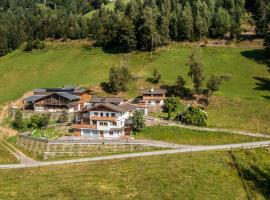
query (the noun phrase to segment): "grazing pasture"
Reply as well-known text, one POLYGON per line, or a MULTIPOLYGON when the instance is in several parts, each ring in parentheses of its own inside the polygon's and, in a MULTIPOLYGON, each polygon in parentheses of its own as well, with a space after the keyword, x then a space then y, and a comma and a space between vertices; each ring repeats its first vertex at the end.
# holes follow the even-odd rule
MULTIPOLYGON (((127 98, 138 96, 138 89, 142 87, 152 87, 152 85, 144 80, 150 77, 155 67, 162 74, 162 84, 171 84, 175 82, 177 76, 180 75, 184 77, 188 87, 192 87, 190 79, 187 75, 188 70, 187 59, 192 50, 190 46, 179 44, 172 44, 156 50, 151 61, 149 52, 142 52, 124 53, 113 50, 104 50, 90 46, 88 41, 56 42, 46 42, 46 49, 29 53, 24 52, 20 49, 0 58, 0 71, 1 75, 0 84, 0 93, 5 95, 0 95, 0 104, 20 97, 26 92, 38 87, 54 87, 72 84, 78 84, 86 86, 96 86, 108 79, 109 69, 114 66, 127 65, 134 76, 141 77, 139 81, 130 84, 130 91, 124 94, 127 98)), ((209 47, 200 48, 204 65, 204 75, 206 79, 211 75, 226 75, 230 79, 224 82, 219 91, 214 96, 210 98, 210 103, 206 110, 209 115, 208 125, 212 127, 222 127, 269 133, 270 129, 269 111, 270 109, 269 96, 270 98, 268 63, 269 51, 259 48, 231 47, 227 46, 223 47, 209 47)))

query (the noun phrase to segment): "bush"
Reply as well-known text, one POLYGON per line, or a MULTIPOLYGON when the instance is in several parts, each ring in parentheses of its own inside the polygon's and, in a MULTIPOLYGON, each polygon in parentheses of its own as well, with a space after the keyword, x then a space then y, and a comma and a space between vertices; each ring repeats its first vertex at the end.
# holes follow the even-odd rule
POLYGON ((36 115, 31 116, 30 121, 29 119, 28 127, 34 129, 42 129, 47 128, 48 125, 50 121, 50 116, 51 118, 50 114, 41 114, 40 116, 35 114, 36 115))
POLYGON ((138 132, 142 130, 145 126, 144 120, 144 116, 142 111, 136 110, 133 115, 132 120, 132 126, 134 131, 138 132))
POLYGON ((217 91, 218 91, 222 81, 221 78, 216 76, 212 75, 209 79, 207 83, 207 87, 209 92, 211 93, 217 91))
POLYGON ((164 109, 166 113, 167 111, 168 113, 168 119, 172 119, 171 118, 172 113, 179 112, 184 108, 183 104, 181 103, 179 98, 177 97, 172 97, 165 99, 164 103, 165 105, 164 109))
POLYGON ((45 45, 44 42, 43 42, 38 39, 34 41, 31 39, 29 39, 26 44, 26 46, 24 50, 28 52, 32 51, 34 49, 40 49, 38 50, 44 49, 45 45))
POLYGON ((66 111, 62 111, 61 116, 60 114, 57 120, 57 123, 64 123, 68 121, 69 117, 68 118, 68 113, 66 111))
POLYGON ((181 120, 181 122, 189 125, 206 126, 207 118, 207 113, 198 108, 192 107, 188 107, 186 110, 177 117, 180 122, 181 120))
POLYGON ((14 119, 12 123, 12 127, 17 130, 22 130, 24 126, 24 124, 22 112, 21 110, 16 110, 14 115, 14 119))

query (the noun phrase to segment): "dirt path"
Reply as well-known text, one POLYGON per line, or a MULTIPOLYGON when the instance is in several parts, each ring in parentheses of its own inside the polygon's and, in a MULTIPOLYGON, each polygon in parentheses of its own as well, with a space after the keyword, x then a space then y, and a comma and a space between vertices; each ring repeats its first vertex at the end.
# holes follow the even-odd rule
POLYGON ((270 141, 264 141, 262 142, 245 143, 237 144, 218 145, 212 146, 192 146, 184 148, 179 149, 167 150, 151 152, 136 153, 126 154, 107 156, 95 157, 91 158, 87 158, 68 160, 56 161, 40 162, 36 161, 32 163, 22 164, 20 164, 0 165, 0 169, 26 168, 29 168, 45 166, 59 165, 72 164, 88 162, 105 161, 107 160, 122 159, 141 157, 148 156, 163 155, 181 153, 187 153, 204 151, 221 150, 230 150, 240 148, 253 148, 270 147, 270 141))

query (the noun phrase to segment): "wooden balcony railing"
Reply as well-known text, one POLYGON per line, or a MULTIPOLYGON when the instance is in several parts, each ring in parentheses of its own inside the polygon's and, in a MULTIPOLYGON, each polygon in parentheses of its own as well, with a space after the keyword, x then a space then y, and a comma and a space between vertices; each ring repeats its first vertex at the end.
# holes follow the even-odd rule
POLYGON ((93 129, 97 129, 97 126, 96 125, 82 124, 74 124, 73 123, 72 128, 77 129, 85 128, 88 129, 86 128, 93 129))
POLYGON ((116 122, 116 120, 117 122, 116 117, 106 117, 94 116, 90 116, 90 119, 96 121, 107 121, 116 122))

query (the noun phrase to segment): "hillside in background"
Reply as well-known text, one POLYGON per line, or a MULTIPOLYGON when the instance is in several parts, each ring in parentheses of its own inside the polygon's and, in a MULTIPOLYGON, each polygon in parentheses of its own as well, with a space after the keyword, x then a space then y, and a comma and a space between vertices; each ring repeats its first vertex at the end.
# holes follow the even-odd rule
MULTIPOLYGON (((72 84, 75 84, 94 87, 99 86, 101 82, 108 80, 109 68, 117 66, 127 65, 133 75, 140 78, 140 80, 130 84, 128 92, 124 94, 127 98, 136 97, 138 94, 138 89, 144 87, 154 87, 145 80, 152 75, 153 69, 158 69, 162 76, 162 84, 173 84, 176 80, 177 75, 183 76, 187 82, 188 87, 192 88, 190 78, 186 76, 188 71, 187 58, 193 49, 189 46, 178 44, 173 44, 163 48, 157 49, 151 61, 149 52, 120 53, 116 51, 105 51, 100 48, 90 47, 87 41, 74 41, 72 42, 47 42, 44 50, 27 53, 20 49, 0 58, 0 72, 2 75, 0 82, 0 93, 5 95, 0 95, 0 104, 20 97, 26 92, 38 87, 54 87, 72 84)), ((206 79, 211 75, 225 75, 231 78, 225 82, 214 96, 210 98, 210 104, 207 108, 209 115, 209 126, 225 127, 262 132, 269 132, 270 123, 269 120, 269 113, 270 107, 269 100, 270 92, 267 86, 269 78, 267 61, 269 52, 263 48, 239 47, 208 47, 200 48, 204 65, 204 72, 206 79)))

